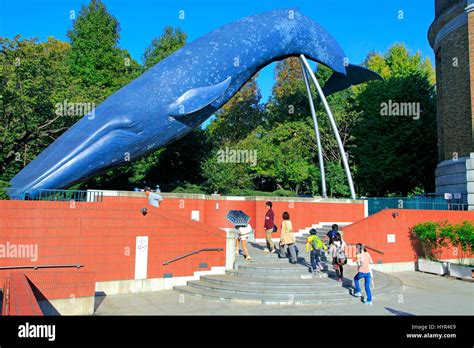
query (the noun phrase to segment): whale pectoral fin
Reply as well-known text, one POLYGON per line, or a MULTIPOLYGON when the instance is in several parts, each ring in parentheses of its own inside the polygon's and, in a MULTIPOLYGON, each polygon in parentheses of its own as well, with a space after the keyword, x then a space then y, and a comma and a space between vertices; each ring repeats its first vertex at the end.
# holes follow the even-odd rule
POLYGON ((210 86, 194 88, 187 91, 180 96, 176 101, 169 105, 168 110, 168 114, 176 119, 196 112, 204 108, 212 103, 220 97, 227 89, 231 81, 231 77, 228 77, 227 79, 217 84, 210 86))
POLYGON ((347 75, 342 74, 337 72, 334 72, 327 81, 322 89, 326 97, 336 92, 340 91, 349 87, 353 85, 356 85, 373 80, 384 80, 381 76, 375 72, 371 70, 361 66, 349 64, 350 65, 346 67, 347 75))

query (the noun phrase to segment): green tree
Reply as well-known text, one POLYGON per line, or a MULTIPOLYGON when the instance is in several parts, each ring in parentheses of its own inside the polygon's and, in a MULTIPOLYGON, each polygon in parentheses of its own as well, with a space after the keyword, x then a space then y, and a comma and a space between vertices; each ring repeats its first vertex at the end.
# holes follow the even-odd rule
POLYGON ((309 109, 306 91, 299 61, 297 57, 291 57, 277 63, 274 70, 275 82, 272 88, 272 93, 268 101, 265 106, 265 118, 270 127, 277 123, 289 121, 297 121, 303 119, 309 115, 309 109))
POLYGON ((207 128, 213 141, 218 144, 231 142, 232 143, 237 142, 243 139, 259 125, 262 121, 262 112, 260 104, 261 94, 256 79, 255 75, 216 113, 215 117, 211 122, 207 128))
POLYGON ((257 188, 272 191, 276 189, 281 189, 290 190, 297 193, 314 193, 316 184, 319 177, 319 171, 314 164, 315 145, 314 136, 314 130, 303 121, 282 123, 269 131, 260 126, 239 144, 243 148, 256 151, 257 157, 256 165, 252 166, 247 166, 247 171, 253 174, 257 188))
POLYGON ((352 151, 357 167, 355 180, 360 194, 381 196, 389 194, 406 195, 421 186, 425 192, 434 192, 434 172, 437 160, 436 113, 435 96, 434 71, 428 59, 422 60, 420 53, 412 55, 404 45, 396 44, 384 54, 371 54, 366 61, 366 65, 383 76, 387 81, 376 81, 356 87, 354 110, 360 114, 354 129, 352 143, 352 151), (409 103, 420 108, 420 115, 412 114, 405 116, 388 116, 384 111, 394 103, 401 108, 402 103, 409 103))
POLYGON ((166 26, 161 36, 153 39, 150 45, 146 50, 143 56, 144 67, 146 71, 147 70, 158 63, 165 58, 171 54, 185 45, 187 38, 187 34, 179 28, 175 28, 168 26, 166 26))
POLYGON ((50 37, 46 42, 38 43, 36 39, 24 39, 18 35, 13 40, 0 37, 0 92, 0 161, 2 165, 0 173, 0 181, 7 182, 79 118, 75 116, 68 116, 56 112, 58 103, 62 104, 64 100, 75 101, 77 90, 72 82, 68 66, 63 62, 70 48, 68 44, 50 37))
POLYGON ((227 194, 236 189, 253 189, 254 187, 251 176, 246 169, 247 164, 241 163, 219 163, 217 153, 213 153, 213 155, 206 159, 202 164, 202 170, 204 178, 203 186, 205 187, 208 192, 213 193, 227 194))
POLYGON ((128 51, 119 48, 120 30, 119 23, 116 18, 111 15, 101 0, 91 0, 88 5, 82 5, 79 15, 75 20, 72 27, 67 34, 71 44, 71 49, 68 54, 68 62, 72 74, 87 92, 87 96, 95 103, 99 103, 115 91, 138 76, 141 72, 141 68, 137 62, 132 59, 128 51))

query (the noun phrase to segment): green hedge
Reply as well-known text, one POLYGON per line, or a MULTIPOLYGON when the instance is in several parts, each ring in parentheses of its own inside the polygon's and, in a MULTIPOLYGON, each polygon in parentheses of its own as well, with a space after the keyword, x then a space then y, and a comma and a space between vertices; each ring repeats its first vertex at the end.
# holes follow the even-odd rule
POLYGON ((439 222, 429 221, 417 224, 412 227, 411 232, 412 239, 418 241, 422 250, 423 257, 427 259, 437 259, 442 246, 450 246, 453 253, 453 258, 457 258, 460 263, 464 263, 465 259, 471 257, 474 249, 474 221, 467 220, 457 224, 451 224, 446 221, 439 222))

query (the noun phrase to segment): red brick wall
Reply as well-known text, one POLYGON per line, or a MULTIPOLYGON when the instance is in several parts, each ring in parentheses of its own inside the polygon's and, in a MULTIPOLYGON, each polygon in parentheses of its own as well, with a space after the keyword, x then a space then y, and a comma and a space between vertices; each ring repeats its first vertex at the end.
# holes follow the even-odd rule
MULTIPOLYGON (((63 264, 83 264, 82 272, 89 272, 87 277, 82 274, 78 279, 78 270, 72 269, 50 270, 52 269, 22 269, 17 272, 26 272, 45 297, 49 299, 70 297, 72 291, 76 297, 93 295, 90 290, 95 281, 125 280, 134 279, 135 265, 135 245, 137 236, 149 236, 148 269, 148 278, 161 278, 166 273, 171 273, 174 277, 191 275, 198 270, 209 270, 211 266, 223 266, 225 262, 225 252, 204 252, 165 266, 164 262, 188 252, 203 248, 225 248, 225 233, 212 227, 148 205, 145 200, 125 201, 117 198, 101 203, 76 203, 71 206, 69 202, 0 201, 0 244, 31 244, 38 245, 38 260, 34 262, 28 258, 0 258, 0 266, 50 265, 63 264), (140 211, 141 207, 147 207, 149 213, 144 217, 140 211), (207 263, 208 267, 199 268, 200 262, 207 263), (80 284, 75 289, 71 289, 72 284, 80 284)), ((0 283, 2 287, 9 270, 0 270, 0 283)))
MULTIPOLYGON (((200 210, 200 221, 215 228, 233 227, 225 217, 228 211, 232 209, 236 210, 241 209, 251 218, 250 223, 256 231, 256 238, 265 238, 263 226, 266 212, 265 200, 213 200, 169 198, 165 198, 160 206, 160 210, 171 212, 189 219, 191 215, 192 210, 200 210), (215 208, 218 202, 218 209, 215 208)), ((273 201, 273 209, 275 213, 275 222, 279 228, 282 221, 282 213, 286 210, 290 215, 294 232, 299 230, 321 222, 353 222, 364 218, 364 205, 360 203, 312 202, 293 202, 289 199, 288 201, 273 201)), ((141 198, 121 197, 122 200, 133 203, 142 200, 141 198)), ((104 197, 105 201, 113 197, 104 197)))
MULTIPOLYGON (((363 243, 373 248, 383 251, 383 255, 371 251, 374 262, 381 261, 384 263, 403 262, 408 262, 417 260, 417 253, 410 239, 410 229, 416 224, 420 222, 431 221, 442 221, 446 220, 452 223, 458 223, 465 220, 470 220, 474 221, 474 212, 462 211, 420 210, 409 210, 387 209, 344 228, 343 230, 344 238, 347 243, 363 243), (396 243, 387 243, 387 234, 395 234, 396 243), (391 213, 397 213, 399 214, 395 219, 391 213)), ((456 257, 450 247, 442 249, 441 259, 455 259, 456 257)))

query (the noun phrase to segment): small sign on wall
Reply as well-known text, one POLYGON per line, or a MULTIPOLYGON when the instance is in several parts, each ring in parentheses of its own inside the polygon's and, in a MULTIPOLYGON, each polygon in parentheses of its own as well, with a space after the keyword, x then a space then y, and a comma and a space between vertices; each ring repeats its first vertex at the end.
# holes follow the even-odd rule
POLYGON ((147 271, 148 249, 148 236, 137 236, 136 239, 135 265, 135 279, 147 279, 147 271))
POLYGON ((396 241, 396 235, 394 234, 387 234, 387 243, 395 243, 396 241))
POLYGON ((196 221, 200 221, 200 211, 198 210, 193 210, 191 214, 191 219, 196 221))

